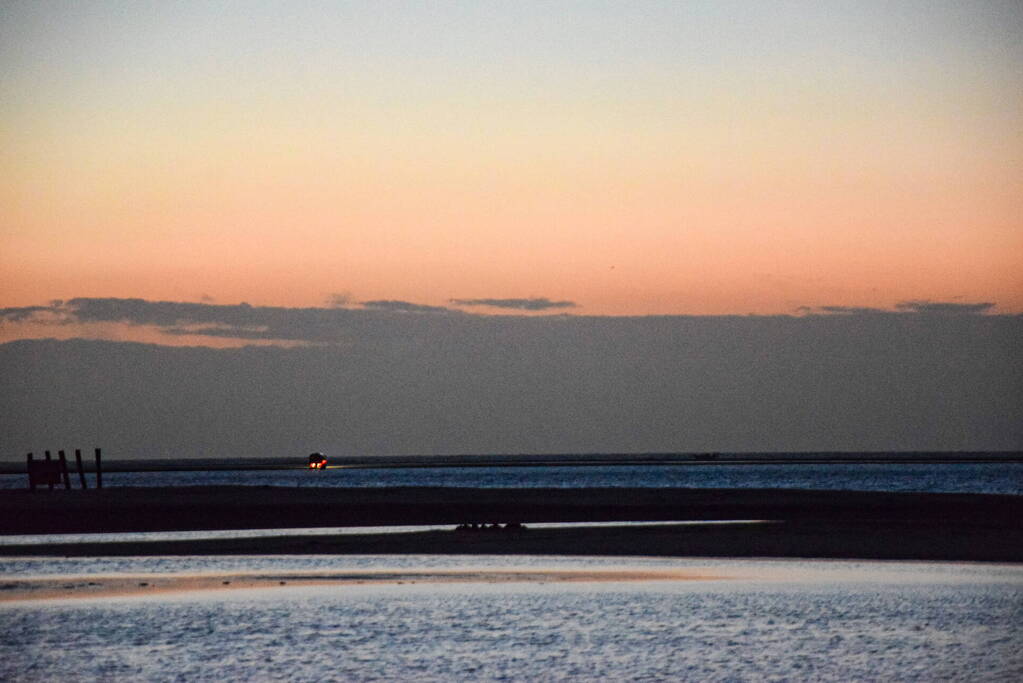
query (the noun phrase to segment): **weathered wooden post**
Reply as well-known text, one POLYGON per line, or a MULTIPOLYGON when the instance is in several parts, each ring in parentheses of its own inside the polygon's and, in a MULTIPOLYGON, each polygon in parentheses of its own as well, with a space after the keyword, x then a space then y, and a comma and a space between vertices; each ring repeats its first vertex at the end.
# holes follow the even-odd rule
MULTIPOLYGON (((51 454, 49 450, 45 450, 45 459, 48 464, 52 462, 51 454)), ((48 488, 51 492, 55 486, 51 478, 48 482, 48 488)))
POLYGON ((80 449, 75 449, 76 466, 82 490, 87 489, 87 482, 85 477, 82 458, 80 449))
MULTIPOLYGON (((64 460, 63 452, 61 455, 61 461, 54 461, 51 456, 50 451, 45 451, 45 460, 36 461, 31 453, 26 456, 26 463, 28 472, 30 491, 34 491, 37 485, 44 482, 52 492, 53 486, 61 483, 61 465, 64 460)), ((69 483, 65 467, 65 483, 69 483)))
POLYGON ((98 489, 102 488, 102 477, 101 454, 101 449, 96 447, 95 452, 96 482, 96 488, 98 489))
POLYGON ((60 473, 66 490, 71 490, 71 485, 65 453, 63 450, 58 450, 60 473))

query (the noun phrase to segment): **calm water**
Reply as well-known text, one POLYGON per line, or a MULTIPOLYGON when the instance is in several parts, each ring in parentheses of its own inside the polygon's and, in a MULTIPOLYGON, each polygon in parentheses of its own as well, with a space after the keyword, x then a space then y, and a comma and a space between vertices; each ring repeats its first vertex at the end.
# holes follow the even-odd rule
MULTIPOLYGON (((320 471, 294 470, 109 473, 104 475, 104 486, 272 485, 277 486, 341 486, 364 487, 405 486, 494 487, 528 488, 545 487, 687 487, 710 488, 788 488, 828 490, 905 491, 996 493, 1023 495, 1023 463, 907 464, 817 464, 625 465, 404 468, 359 469, 337 468, 320 471)), ((26 475, 1 475, 0 488, 22 488, 26 486, 26 475)))
MULTIPOLYGON (((453 525, 405 525, 393 526, 280 528, 138 532, 80 533, 74 534, 20 534, 0 535, 0 545, 44 545, 58 543, 77 543, 155 541, 213 539, 257 538, 285 536, 352 535, 361 534, 394 534, 414 532, 451 530, 453 525)), ((529 523, 529 529, 615 526, 660 526, 666 522, 618 522, 544 523, 529 523)), ((775 523, 769 520, 722 520, 712 521, 702 520, 698 521, 673 521, 671 525, 710 526, 738 526, 775 523)))
POLYGON ((923 563, 571 559, 532 558, 342 557, 239 558, 8 559, 0 562, 0 578, 17 576, 216 571, 314 571, 318 569, 475 568, 501 567, 560 568, 641 566, 699 569, 728 577, 721 580, 641 583, 344 585, 165 594, 149 596, 0 604, 0 679, 16 681, 87 680, 424 680, 428 681, 659 680, 1019 680, 1023 672, 1023 568, 1018 566, 923 563))

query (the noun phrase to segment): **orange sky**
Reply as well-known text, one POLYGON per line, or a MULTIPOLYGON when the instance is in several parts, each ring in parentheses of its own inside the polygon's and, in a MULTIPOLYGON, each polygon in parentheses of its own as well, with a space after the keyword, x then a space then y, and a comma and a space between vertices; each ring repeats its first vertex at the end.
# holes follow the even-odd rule
POLYGON ((763 10, 696 3, 682 14, 672 3, 643 2, 640 14, 621 4, 606 9, 523 7, 474 11, 446 4, 428 16, 406 17, 368 3, 340 19, 326 6, 292 12, 267 1, 242 18, 192 4, 158 17, 129 5, 15 6, 4 20, 0 103, 0 308, 85 296, 306 306, 323 305, 332 293, 442 305, 452 298, 539 297, 575 301, 586 314, 789 313, 804 305, 890 306, 901 300, 994 301, 999 311, 1023 312, 1023 56, 1017 40, 1022 15, 1012 2, 971 9, 909 3, 900 9, 763 10))

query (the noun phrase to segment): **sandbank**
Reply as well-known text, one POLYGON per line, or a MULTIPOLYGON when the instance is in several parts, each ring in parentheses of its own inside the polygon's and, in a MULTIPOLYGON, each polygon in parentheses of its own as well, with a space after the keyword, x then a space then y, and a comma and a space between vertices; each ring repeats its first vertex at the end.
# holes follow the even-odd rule
POLYGON ((404 570, 400 571, 358 570, 303 572, 195 574, 153 574, 43 578, 13 578, 0 582, 0 602, 147 596, 179 592, 270 589, 288 586, 297 586, 466 583, 526 583, 692 581, 722 580, 728 577, 701 570, 515 570, 404 570))

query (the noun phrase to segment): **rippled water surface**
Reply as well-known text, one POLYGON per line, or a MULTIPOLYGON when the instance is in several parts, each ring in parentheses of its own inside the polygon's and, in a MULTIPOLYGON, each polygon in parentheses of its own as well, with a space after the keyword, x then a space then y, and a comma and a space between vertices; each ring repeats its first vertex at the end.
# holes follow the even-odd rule
POLYGON ((814 562, 777 561, 412 557, 316 557, 264 558, 144 558, 4 560, 0 565, 0 580, 6 577, 162 572, 309 571, 333 569, 487 568, 618 568, 623 566, 692 569, 724 577, 720 580, 552 584, 485 583, 311 586, 0 604, 0 680, 563 680, 1018 680, 1023 672, 1023 567, 942 563, 814 562))
MULTIPOLYGON (((294 470, 153 472, 113 472, 104 474, 104 486, 157 486, 236 485, 381 487, 386 486, 508 487, 513 488, 560 487, 568 488, 605 487, 790 488, 826 490, 918 491, 1023 494, 1023 462, 998 463, 877 463, 661 465, 606 465, 560 466, 337 468, 320 471, 294 470)), ((0 488, 22 488, 26 486, 26 475, 0 475, 0 488)))

